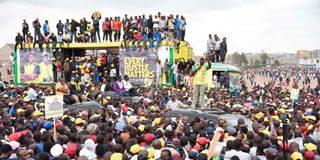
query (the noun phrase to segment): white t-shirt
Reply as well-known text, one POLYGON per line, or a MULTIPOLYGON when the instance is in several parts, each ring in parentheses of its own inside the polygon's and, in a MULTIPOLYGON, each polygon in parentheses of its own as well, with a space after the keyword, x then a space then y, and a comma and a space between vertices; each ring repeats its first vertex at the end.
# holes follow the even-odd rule
POLYGON ((156 73, 158 76, 161 75, 162 71, 162 65, 158 63, 156 65, 156 73))
POLYGON ((158 19, 154 19, 153 22, 153 28, 156 29, 154 28, 159 28, 159 19, 157 18, 158 19))
POLYGON ((230 159, 234 156, 238 156, 240 160, 251 160, 251 156, 247 153, 241 151, 231 150, 229 151, 227 151, 224 157, 226 159, 230 159))
POLYGON ((207 49, 208 51, 214 48, 214 43, 213 39, 208 39, 207 42, 207 49))
POLYGON ((125 80, 122 80, 122 83, 125 89, 125 91, 129 91, 132 87, 132 86, 130 82, 125 80))
POLYGON ((173 73, 176 74, 178 74, 178 65, 177 64, 173 64, 172 69, 173 69, 173 73))
POLYGON ((220 50, 220 45, 221 41, 217 40, 219 41, 214 40, 213 43, 214 41, 214 49, 215 51, 220 50))

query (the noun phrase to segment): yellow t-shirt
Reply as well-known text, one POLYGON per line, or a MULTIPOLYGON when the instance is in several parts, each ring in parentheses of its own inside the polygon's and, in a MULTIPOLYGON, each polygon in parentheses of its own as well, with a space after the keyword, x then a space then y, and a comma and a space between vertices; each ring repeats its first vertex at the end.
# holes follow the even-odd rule
POLYGON ((41 64, 40 62, 40 75, 42 82, 52 82, 53 80, 53 72, 52 65, 50 64, 46 64, 42 62, 41 64))
MULTIPOLYGON (((194 77, 193 84, 196 85, 205 85, 206 83, 206 75, 208 66, 206 64, 199 70, 198 70, 194 77)), ((199 67, 196 65, 194 65, 192 69, 193 72, 195 70, 199 67)))
POLYGON ((66 84, 62 85, 59 81, 59 83, 57 83, 55 87, 56 91, 56 95, 64 95, 64 93, 56 90, 61 89, 68 90, 68 86, 66 84))
POLYGON ((102 62, 100 58, 98 58, 96 62, 96 66, 98 67, 102 66, 102 62))
MULTIPOLYGON (((24 65, 24 74, 37 74, 34 72, 36 72, 35 70, 37 66, 37 64, 35 63, 28 64, 30 63, 24 65)), ((30 83, 39 83, 41 79, 39 75, 38 76, 38 77, 33 80, 25 81, 23 82, 30 83)))

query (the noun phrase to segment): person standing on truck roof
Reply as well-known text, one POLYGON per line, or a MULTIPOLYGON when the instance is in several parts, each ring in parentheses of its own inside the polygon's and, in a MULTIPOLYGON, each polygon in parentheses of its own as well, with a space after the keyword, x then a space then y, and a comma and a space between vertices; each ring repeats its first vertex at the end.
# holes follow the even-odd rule
POLYGON ((199 65, 195 65, 193 66, 191 74, 194 76, 193 87, 193 99, 191 107, 193 109, 195 109, 198 102, 199 99, 200 101, 201 109, 204 109, 205 103, 205 98, 204 100, 205 95, 206 87, 207 89, 205 74, 206 76, 207 71, 211 68, 211 63, 208 58, 207 56, 205 60, 205 58, 201 58, 200 60, 200 64, 199 65), (207 61, 207 64, 205 64, 205 61, 207 61))

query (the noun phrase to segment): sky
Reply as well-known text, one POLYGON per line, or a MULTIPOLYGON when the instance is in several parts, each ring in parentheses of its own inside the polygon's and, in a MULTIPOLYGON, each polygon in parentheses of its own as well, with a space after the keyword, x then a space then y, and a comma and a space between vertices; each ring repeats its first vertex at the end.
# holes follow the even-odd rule
MULTIPOLYGON (((42 25, 46 19, 48 20, 52 31, 56 32, 55 26, 60 18, 64 23, 66 18, 72 18, 79 19, 83 17, 89 19, 93 11, 100 11, 103 17, 130 15, 153 14, 160 12, 165 15, 174 14, 184 15, 187 21, 186 32, 186 39, 193 48, 196 55, 202 55, 206 50, 206 42, 208 38, 208 34, 217 34, 221 39, 226 36, 228 45, 228 53, 239 52, 259 52, 263 51, 269 53, 296 53, 297 50, 302 49, 311 50, 320 49, 320 0, 163 0, 159 1, 141 0, 40 0, 0 0, 0 9, 2 13, 0 17, 0 47, 7 43, 13 43, 17 32, 21 32, 22 19, 26 19, 30 27, 33 20, 39 18, 42 25)), ((33 27, 30 32, 33 34, 33 27)))

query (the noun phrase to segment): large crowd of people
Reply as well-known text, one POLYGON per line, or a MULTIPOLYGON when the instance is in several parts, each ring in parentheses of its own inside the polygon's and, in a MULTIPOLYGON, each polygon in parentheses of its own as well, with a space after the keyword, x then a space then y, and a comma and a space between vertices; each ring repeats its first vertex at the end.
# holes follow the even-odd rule
MULTIPOLYGON (((286 87, 286 83, 267 83, 263 85, 253 85, 249 92, 244 82, 239 93, 235 94, 233 89, 226 83, 221 84, 220 88, 208 89, 200 89, 203 81, 203 74, 210 64, 209 57, 200 60, 200 65, 195 63, 186 68, 194 76, 194 80, 203 94, 199 97, 195 97, 195 86, 189 87, 183 82, 176 86, 156 87, 141 86, 132 92, 127 76, 123 80, 115 74, 115 80, 111 81, 108 72, 106 77, 96 78, 95 73, 101 74, 101 61, 113 59, 111 54, 109 59, 107 55, 101 55, 100 60, 95 58, 82 60, 76 58, 77 64, 70 64, 67 59, 64 64, 58 61, 57 72, 58 82, 50 87, 44 88, 33 84, 21 87, 2 83, 0 89, 1 108, 0 112, 1 120, 0 131, 1 129, 0 159, 14 159, 59 160, 78 159, 121 160, 130 159, 145 160, 149 159, 166 160, 174 160, 186 159, 203 160, 208 159, 208 151, 212 137, 217 133, 222 134, 213 153, 213 159, 238 159, 242 160, 251 159, 272 160, 277 159, 310 160, 319 159, 320 147, 319 138, 319 119, 320 103, 319 99, 320 87, 312 88, 308 86, 302 86, 297 100, 290 100, 290 90, 286 87), (55 120, 44 118, 44 97, 50 95, 64 95, 66 103, 78 103, 90 100, 96 101, 104 107, 97 110, 84 110, 80 111, 66 110, 63 116, 55 120), (179 115, 173 118, 169 116, 170 111, 179 108, 194 108, 198 106, 192 101, 196 98, 201 100, 201 109, 208 109, 236 115, 243 115, 244 118, 237 119, 237 124, 232 124, 222 114, 217 122, 200 117, 190 118, 184 115, 179 115), (103 96, 103 92, 112 90, 118 92, 120 96, 103 96), (91 72, 88 72, 87 68, 97 68, 91 72), (134 95, 137 99, 126 95, 134 95), (96 62, 95 66, 90 62, 96 62), (252 124, 247 122, 252 120, 252 124)), ((279 82, 279 75, 296 73, 287 72, 288 68, 277 69, 247 70, 243 72, 243 80, 251 76, 247 74, 277 75, 275 80, 279 82)), ((315 69, 297 68, 302 75, 318 75, 315 69)))
MULTIPOLYGON (((26 86, 16 86, 10 83, 0 82, 0 98, 1 102, 0 119, 0 160, 67 160, 71 159, 86 160, 207 160, 210 152, 211 159, 220 160, 226 159, 235 160, 315 160, 320 159, 320 75, 319 69, 313 69, 301 67, 262 69, 250 69, 242 71, 242 86, 236 89, 230 82, 226 73, 218 79, 221 84, 214 88, 208 88, 205 83, 205 74, 211 66, 211 62, 224 62, 224 58, 227 51, 226 38, 221 41, 216 34, 213 40, 210 34, 208 42, 208 54, 197 63, 191 59, 189 60, 180 59, 171 64, 166 60, 163 64, 158 61, 157 77, 163 74, 168 83, 171 69, 174 76, 173 84, 165 87, 140 86, 135 88, 131 85, 128 77, 124 75, 123 80, 119 73, 119 57, 110 53, 102 54, 97 57, 77 58, 55 59, 53 70, 55 83, 48 87, 43 87, 33 84, 26 86), (66 104, 80 103, 87 101, 94 101, 102 105, 100 109, 65 110, 62 117, 55 119, 45 119, 45 97, 50 95, 62 95, 66 104), (186 115, 178 115, 171 117, 170 112, 177 109, 195 110, 203 114, 208 114, 202 111, 216 111, 223 113, 217 121, 200 117, 191 118, 186 115), (272 81, 262 85, 255 83, 255 75, 266 77, 272 77, 272 81), (222 136, 217 140, 214 150, 210 150, 211 141, 218 132, 222 136), (290 88, 299 89, 298 99, 292 99, 290 88), (237 115, 243 115, 234 124, 230 121, 230 117, 225 117, 226 112, 228 116, 237 115), (309 87, 310 81, 315 78, 319 79, 316 88, 309 87), (250 91, 246 84, 246 79, 251 82, 250 91), (114 91, 115 95, 105 94, 109 91, 114 91), (302 86, 298 86, 300 81, 304 82, 302 86)), ((102 40, 119 41, 124 31, 123 41, 128 42, 139 42, 136 34, 152 32, 152 39, 156 41, 163 33, 173 36, 175 40, 184 40, 185 22, 183 17, 164 16, 159 13, 154 17, 150 16, 148 20, 143 16, 126 17, 120 22, 120 17, 108 18, 102 23, 103 35, 102 40)), ((57 24, 58 35, 57 42, 95 42, 100 41, 100 23, 101 15, 96 11, 92 16, 92 25, 83 18, 79 23, 73 20, 57 24), (89 29, 90 35, 84 38, 89 29), (80 36, 76 31, 80 28, 80 36)), ((16 40, 17 44, 46 42, 44 36, 55 35, 50 29, 48 20, 43 26, 43 33, 38 19, 33 22, 34 32, 33 40, 25 21, 23 25, 23 35, 18 34, 16 40)))
POLYGON ((159 48, 161 41, 165 41, 167 46, 174 46, 178 48, 180 41, 185 41, 186 21, 185 17, 181 15, 163 15, 159 12, 155 15, 142 15, 128 16, 126 13, 123 18, 119 16, 103 18, 100 12, 94 12, 91 16, 92 23, 85 18, 80 19, 80 21, 73 19, 66 19, 65 24, 61 20, 55 25, 56 29, 56 32, 51 28, 48 19, 41 25, 40 19, 36 18, 32 23, 32 27, 24 20, 22 24, 22 35, 19 31, 15 39, 16 44, 15 49, 19 45, 23 49, 24 47, 31 48, 37 44, 41 50, 45 44, 48 49, 51 43, 54 50, 59 43, 61 48, 65 44, 73 43, 106 42, 116 42, 123 41, 125 46, 124 47, 131 45, 132 48, 140 48, 142 45, 144 49, 151 48, 159 48), (34 35, 31 34, 31 28, 34 29, 34 35), (154 41, 157 44, 154 46, 154 41))
POLYGON ((267 69, 269 68, 257 69, 249 69, 244 71, 243 74, 244 78, 250 81, 251 85, 254 85, 254 81, 256 76, 259 76, 263 78, 271 78, 272 81, 278 82, 283 85, 288 86, 293 83, 298 85, 301 81, 302 86, 309 86, 311 85, 311 81, 315 79, 316 83, 320 84, 320 73, 319 69, 311 67, 307 68, 308 67, 291 66, 289 67, 282 67, 267 69))

